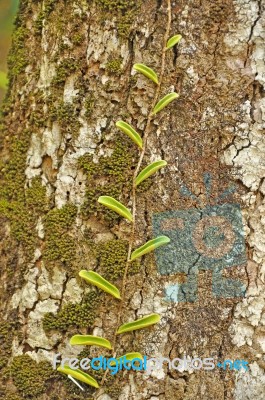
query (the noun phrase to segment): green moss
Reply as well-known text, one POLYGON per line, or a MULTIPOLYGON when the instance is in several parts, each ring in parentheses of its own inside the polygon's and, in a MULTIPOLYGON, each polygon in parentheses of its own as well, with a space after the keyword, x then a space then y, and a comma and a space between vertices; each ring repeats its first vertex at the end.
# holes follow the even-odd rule
POLYGON ((103 17, 106 17, 106 12, 112 18, 114 11, 116 16, 117 24, 117 28, 118 32, 121 37, 128 37, 131 29, 131 26, 134 20, 141 5, 142 1, 140 0, 96 0, 96 2, 99 6, 103 13, 103 17))
POLYGON ((66 78, 76 71, 79 67, 78 61, 76 59, 72 58, 67 58, 60 63, 57 69, 56 74, 52 81, 52 85, 59 86, 65 83, 66 78))
POLYGON ((38 217, 47 208, 46 189, 41 184, 40 178, 33 179, 29 188, 25 189, 25 169, 27 152, 29 145, 30 135, 29 131, 23 131, 18 139, 15 135, 12 139, 10 146, 10 156, 8 161, 4 164, 0 165, 1 175, 0 200, 0 213, 9 219, 11 227, 11 235, 25 247, 28 258, 32 257, 37 239, 37 234, 35 227, 38 217))
POLYGON ((60 209, 53 209, 46 215, 44 219, 44 223, 46 242, 43 254, 44 258, 50 261, 54 261, 57 260, 62 262, 66 266, 72 266, 75 259, 76 249, 76 244, 74 239, 68 234, 68 230, 70 229, 74 222, 77 214, 77 208, 72 204, 67 204, 60 209))
POLYGON ((35 225, 35 221, 32 215, 29 211, 25 205, 19 202, 14 202, 8 203, 4 200, 0 200, 0 213, 5 215, 10 220, 11 230, 12 235, 17 241, 21 243, 26 251, 28 259, 32 258, 37 238, 34 232, 35 225))
POLYGON ((39 215, 48 209, 48 203, 46 195, 46 188, 42 185, 39 177, 34 177, 31 183, 31 186, 22 193, 18 189, 17 195, 17 199, 10 201, 4 198, 0 198, 0 213, 9 218, 11 226, 11 233, 15 239, 22 243, 28 252, 30 257, 32 256, 37 239, 37 235, 35 233, 35 226, 39 215))
POLYGON ((47 331, 54 329, 56 330, 65 331, 69 328, 73 326, 77 328, 87 327, 91 327, 93 325, 96 315, 96 309, 99 303, 99 296, 95 291, 91 291, 91 292, 84 296, 83 301, 79 304, 68 303, 62 307, 62 308, 57 314, 49 313, 46 314, 43 319, 43 328, 47 331))
POLYGON ((9 361, 12 351, 12 344, 14 333, 15 328, 16 330, 16 323, 14 322, 1 322, 0 325, 0 340, 1 344, 0 351, 0 369, 6 367, 9 361))
POLYGON ((10 113, 11 113, 12 107, 13 106, 10 94, 10 86, 9 84, 4 98, 2 103, 0 107, 0 130, 4 129, 3 128, 2 118, 10 113))
POLYGON ((45 125, 46 119, 44 115, 44 113, 42 109, 40 108, 38 108, 31 113, 30 118, 30 122, 34 127, 39 128, 43 127, 45 125))
POLYGON ((62 41, 61 41, 59 45, 59 52, 62 54, 65 50, 69 50, 70 49, 70 45, 69 44, 62 41))
POLYGON ((76 33, 71 37, 71 39, 72 43, 77 46, 81 44, 83 41, 84 43, 85 38, 84 34, 76 33))
POLYGON ((45 18, 45 13, 46 12, 42 11, 38 14, 38 16, 34 24, 35 29, 37 34, 41 34, 43 26, 43 22, 45 18))
POLYGON ((46 388, 47 381, 54 376, 54 372, 50 363, 42 361, 43 362, 38 363, 31 358, 30 356, 26 355, 22 355, 20 356, 14 357, 10 369, 10 373, 14 383, 19 392, 23 395, 23 397, 36 399, 37 396, 45 392, 46 388))
POLYGON ((89 154, 85 154, 78 159, 78 164, 79 168, 82 168, 86 173, 88 178, 92 178, 95 174, 97 174, 98 169, 98 165, 93 162, 93 156, 89 154))
POLYGON ((140 194, 138 193, 143 193, 150 189, 150 188, 152 185, 154 180, 154 176, 152 176, 148 178, 144 181, 138 186, 137 187, 137 193, 140 194))
POLYGON ((115 181, 119 183, 123 184, 127 183, 132 173, 131 169, 133 164, 133 159, 135 154, 135 150, 131 143, 130 139, 125 136, 122 136, 118 134, 115 138, 115 146, 112 155, 109 157, 102 157, 101 161, 103 173, 111 177, 115 177, 115 181))
POLYGON ((115 224, 120 218, 116 213, 99 204, 97 201, 98 197, 102 195, 107 195, 119 199, 123 193, 127 194, 131 189, 132 184, 131 182, 133 158, 135 154, 135 150, 132 146, 131 142, 128 138, 117 134, 115 138, 113 153, 108 157, 100 157, 98 164, 93 163, 92 157, 88 154, 84 155, 79 160, 79 165, 87 174, 87 182, 86 199, 81 209, 83 215, 88 217, 96 213, 103 217, 107 221, 111 224, 115 224), (97 181, 104 180, 105 185, 97 184, 97 181))
MULTIPOLYGON (((96 246, 97 257, 102 274, 108 279, 115 280, 123 276, 125 268, 128 251, 128 242, 124 240, 111 240, 107 242, 96 246)), ((129 273, 132 274, 139 272, 140 265, 138 260, 131 263, 129 273)))
POLYGON ((4 185, 0 189, 0 197, 4 196, 8 200, 24 201, 24 194, 25 170, 27 151, 29 146, 30 136, 30 132, 26 130, 21 133, 19 137, 14 136, 11 143, 10 148, 10 157, 6 164, 1 164, 1 169, 2 177, 4 181, 4 185))
POLYGON ((135 18, 136 11, 137 10, 133 9, 129 11, 124 15, 121 15, 118 21, 117 26, 118 31, 120 36, 122 37, 126 37, 127 38, 129 36, 131 29, 132 22, 135 18))
POLYGON ((112 225, 118 222, 121 217, 116 213, 99 204, 97 200, 98 200, 99 196, 105 195, 106 196, 110 196, 118 199, 120 194, 122 190, 122 186, 119 187, 116 183, 111 184, 94 189, 88 189, 86 192, 86 198, 84 203, 82 207, 81 206, 81 211, 83 215, 88 217, 98 212, 98 216, 103 218, 112 225))
POLYGON ((31 186, 26 190, 25 195, 25 196, 27 207, 34 211, 37 214, 43 213, 43 212, 47 211, 48 207, 48 200, 46 194, 46 187, 42 185, 42 183, 40 177, 34 177, 31 182, 31 186))
POLYGON ((84 103, 85 111, 85 115, 87 118, 90 117, 93 111, 95 103, 95 98, 92 92, 87 96, 86 97, 84 103))
POLYGON ((35 26, 36 32, 37 34, 41 34, 43 26, 43 22, 45 18, 46 20, 50 14, 53 10, 56 3, 55 0, 46 0, 44 3, 44 9, 39 13, 37 18, 35 22, 35 26))
POLYGON ((58 101, 57 95, 51 95, 47 100, 48 111, 46 119, 50 119, 52 121, 58 121, 61 127, 63 132, 70 132, 73 136, 77 135, 80 127, 80 123, 78 120, 79 110, 80 106, 78 102, 75 103, 65 102, 62 100, 58 101))
POLYGON ((57 118, 60 123, 67 124, 67 125, 72 123, 72 119, 74 119, 74 124, 76 121, 76 117, 73 104, 69 103, 65 103, 62 101, 57 109, 57 118))
POLYGON ((122 71, 122 66, 121 68, 122 62, 122 58, 116 58, 118 59, 112 58, 110 58, 105 67, 108 72, 113 74, 116 75, 121 75, 122 71))
POLYGON ((8 58, 8 77, 11 82, 14 77, 24 71, 28 63, 28 59, 27 50, 25 46, 25 42, 29 35, 29 31, 25 28, 20 26, 13 32, 12 41, 12 47, 9 53, 8 58))

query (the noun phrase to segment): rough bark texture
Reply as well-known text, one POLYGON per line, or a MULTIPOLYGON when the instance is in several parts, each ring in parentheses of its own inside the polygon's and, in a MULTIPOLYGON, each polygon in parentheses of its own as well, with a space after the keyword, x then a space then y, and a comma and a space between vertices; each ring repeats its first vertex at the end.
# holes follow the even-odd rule
MULTIPOLYGON (((146 183, 138 194, 137 246, 152 237, 152 214, 169 210, 188 210, 198 205, 193 199, 183 196, 180 189, 183 183, 206 205, 203 175, 210 172, 213 179, 210 205, 232 183, 237 185, 237 192, 224 200, 229 203, 240 202, 243 214, 248 261, 246 265, 226 269, 225 275, 244 281, 248 287, 245 298, 217 298, 212 295, 212 271, 200 269, 198 276, 198 299, 194 302, 168 302, 164 300, 164 286, 180 279, 176 274, 169 277, 159 275, 154 255, 132 265, 126 291, 127 305, 124 322, 155 311, 163 315, 160 325, 148 330, 121 336, 118 342, 118 354, 137 350, 149 356, 179 357, 183 355, 248 360, 250 371, 160 371, 148 377, 137 371, 107 378, 104 388, 98 392, 88 389, 85 395, 72 383, 50 368, 54 352, 68 357, 80 354, 80 349, 69 346, 69 338, 76 333, 90 333, 112 337, 117 311, 117 302, 84 284, 78 277, 78 270, 92 268, 120 285, 125 264, 129 224, 97 205, 97 197, 102 194, 112 195, 127 204, 130 200, 132 172, 138 156, 135 147, 115 129, 117 119, 129 121, 142 132, 154 91, 153 83, 139 75, 131 75, 133 62, 143 62, 158 71, 167 14, 165 1, 137 1, 107 0, 85 1, 21 0, 9 61, 10 89, 4 106, 1 130, 1 186, 0 191, 1 249, 1 378, 0 399, 16 400, 24 398, 45 399, 178 399, 237 399, 264 399, 265 305, 264 285, 265 271, 265 202, 265 145, 263 128, 265 120, 264 86, 265 82, 264 51, 264 2, 255 0, 232 0, 172 2, 172 34, 181 33, 183 38, 178 48, 168 54, 162 95, 174 90, 180 93, 180 98, 154 119, 145 159, 146 164, 159 158, 167 160, 169 166, 146 183)), ((82 355, 99 353, 83 349, 82 355)))

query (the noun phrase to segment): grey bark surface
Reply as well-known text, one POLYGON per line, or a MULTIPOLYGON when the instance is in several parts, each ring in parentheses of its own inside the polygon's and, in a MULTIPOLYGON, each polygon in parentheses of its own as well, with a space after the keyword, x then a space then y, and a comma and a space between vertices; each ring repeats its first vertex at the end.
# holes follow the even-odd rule
MULTIPOLYGON (((47 312, 58 313, 67 304, 81 304, 92 289, 78 278, 79 269, 94 269, 112 279, 111 272, 106 271, 97 255, 101 246, 112 241, 128 240, 129 226, 124 220, 104 217, 104 209, 95 208, 95 190, 112 189, 124 204, 130 205, 130 180, 138 155, 133 145, 118 134, 115 123, 119 118, 129 121, 139 132, 143 131, 155 86, 143 76, 131 72, 134 63, 143 62, 159 72, 167 12, 165 1, 128 2, 78 1, 72 2, 25 1, 21 3, 16 29, 20 31, 20 47, 15 47, 18 63, 23 58, 22 67, 16 72, 13 67, 8 101, 2 121, 1 146, 1 186, 10 188, 1 192, 0 214, 1 310, 1 382, 0 399, 17 400, 25 398, 48 399, 130 399, 191 400, 208 399, 263 400, 265 395, 265 229, 265 141, 264 137, 265 109, 264 91, 265 77, 264 53, 265 23, 264 2, 240 0, 172 2, 172 35, 178 33, 184 37, 178 46, 167 54, 166 71, 161 95, 174 90, 180 94, 180 98, 153 119, 144 164, 161 158, 168 162, 168 167, 155 176, 137 197, 137 227, 135 247, 152 238, 152 218, 155 213, 171 210, 188 210, 198 206, 195 200, 182 195, 181 187, 184 183, 200 200, 204 207, 207 203, 203 175, 207 173, 212 175, 211 206, 229 185, 236 185, 236 191, 226 202, 241 204, 247 252, 247 264, 225 269, 226 277, 242 280, 248 286, 244 298, 214 297, 212 291, 212 272, 201 268, 198 274, 198 299, 194 302, 168 302, 163 298, 166 285, 179 282, 183 277, 175 275, 165 276, 159 274, 155 257, 147 255, 129 278, 126 290, 126 311, 122 317, 123 323, 157 311, 163 317, 157 327, 118 337, 118 354, 137 350, 148 356, 179 357, 213 357, 217 360, 242 359, 249 361, 249 372, 217 369, 210 371, 159 371, 147 376, 140 372, 125 373, 109 379, 100 391, 89 390, 84 394, 61 376, 48 371, 46 361, 50 363, 55 352, 70 357, 80 353, 80 349, 69 346, 69 338, 75 333, 87 333, 112 338, 118 309, 117 302, 104 295, 90 312, 93 320, 89 327, 81 327, 74 323, 65 329, 44 330, 42 322, 47 312), (19 375, 16 368, 24 353, 33 359, 35 371, 19 375), (120 143, 124 146, 117 157, 118 163, 122 160, 121 175, 127 174, 128 179, 120 178, 118 164, 112 169, 106 163, 120 143), (66 205, 74 207, 54 221, 53 210, 64 209, 66 205), (38 362, 47 369, 46 376, 38 372, 38 362), (21 180, 19 188, 11 186, 17 175, 21 180), (31 390, 30 383, 39 379, 40 383, 31 390), (105 164, 103 173, 92 169, 105 164), (23 389, 23 379, 29 380, 30 384, 23 389), (47 200, 43 201, 42 186, 47 200), (116 180, 120 185, 112 187, 116 180)), ((117 273, 114 280, 118 287, 121 283, 121 273, 117 273)))

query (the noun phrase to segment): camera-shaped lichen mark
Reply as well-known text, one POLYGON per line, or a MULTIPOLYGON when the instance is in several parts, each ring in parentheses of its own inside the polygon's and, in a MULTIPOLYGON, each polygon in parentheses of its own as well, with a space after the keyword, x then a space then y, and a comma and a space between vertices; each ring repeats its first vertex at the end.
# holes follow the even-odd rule
MULTIPOLYGON (((223 270, 229 267, 235 267, 246 263, 246 253, 243 226, 240 205, 235 203, 225 203, 218 205, 207 205, 203 208, 196 208, 185 210, 167 211, 153 215, 153 228, 154 236, 164 234, 172 240, 165 248, 156 249, 155 253, 158 270, 161 275, 168 275, 185 274, 186 283, 180 283, 167 286, 165 290, 167 300, 178 302, 193 302, 197 300, 198 284, 198 270, 212 270, 212 295, 216 297, 232 298, 244 296, 246 288, 241 281, 224 277, 223 270)), ((211 178, 209 174, 205 174, 204 179, 207 195, 210 195, 211 178)), ((181 191, 184 196, 196 197, 183 185, 181 191)), ((216 200, 221 201, 234 189, 228 189, 216 200)))

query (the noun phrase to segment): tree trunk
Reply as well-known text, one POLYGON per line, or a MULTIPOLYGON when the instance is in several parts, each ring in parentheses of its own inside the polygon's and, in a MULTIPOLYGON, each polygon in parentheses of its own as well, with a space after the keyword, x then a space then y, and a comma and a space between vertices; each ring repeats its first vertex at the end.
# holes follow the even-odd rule
MULTIPOLYGON (((264 293, 265 261, 265 190, 264 89, 265 77, 264 54, 264 3, 259 0, 231 0, 172 2, 172 20, 170 35, 181 34, 183 38, 178 45, 166 52, 166 66, 160 97, 175 90, 180 96, 152 119, 143 166, 159 159, 167 160, 168 166, 142 184, 137 192, 137 220, 134 249, 159 234, 169 236, 170 244, 130 264, 121 324, 155 312, 161 315, 160 323, 149 328, 117 336, 117 356, 136 351, 148 357, 191 358, 214 358, 215 368, 211 370, 191 368, 178 370, 165 367, 148 375, 140 371, 122 371, 115 375, 108 374, 100 390, 87 387, 83 392, 64 375, 53 370, 51 363, 56 352, 63 357, 112 355, 104 349, 70 346, 69 339, 73 334, 94 334, 112 340, 116 325, 119 302, 83 281, 77 273, 82 269, 95 270, 120 288, 126 264, 130 224, 96 202, 100 195, 114 196, 130 208, 133 172, 139 157, 137 147, 114 126, 117 120, 127 121, 142 135, 154 94, 155 84, 142 75, 132 72, 133 63, 144 63, 159 73, 168 13, 166 1, 142 1, 103 0, 87 1, 21 0, 9 60, 10 89, 4 103, 1 130, 1 185, 0 189, 1 245, 1 381, 0 398, 8 400, 31 399, 160 399, 175 400, 216 399, 264 399, 265 375, 265 297, 264 293), (220 364, 226 359, 248 361, 248 370, 229 369, 220 364)), ((89 371, 100 383, 104 372, 89 371)))

